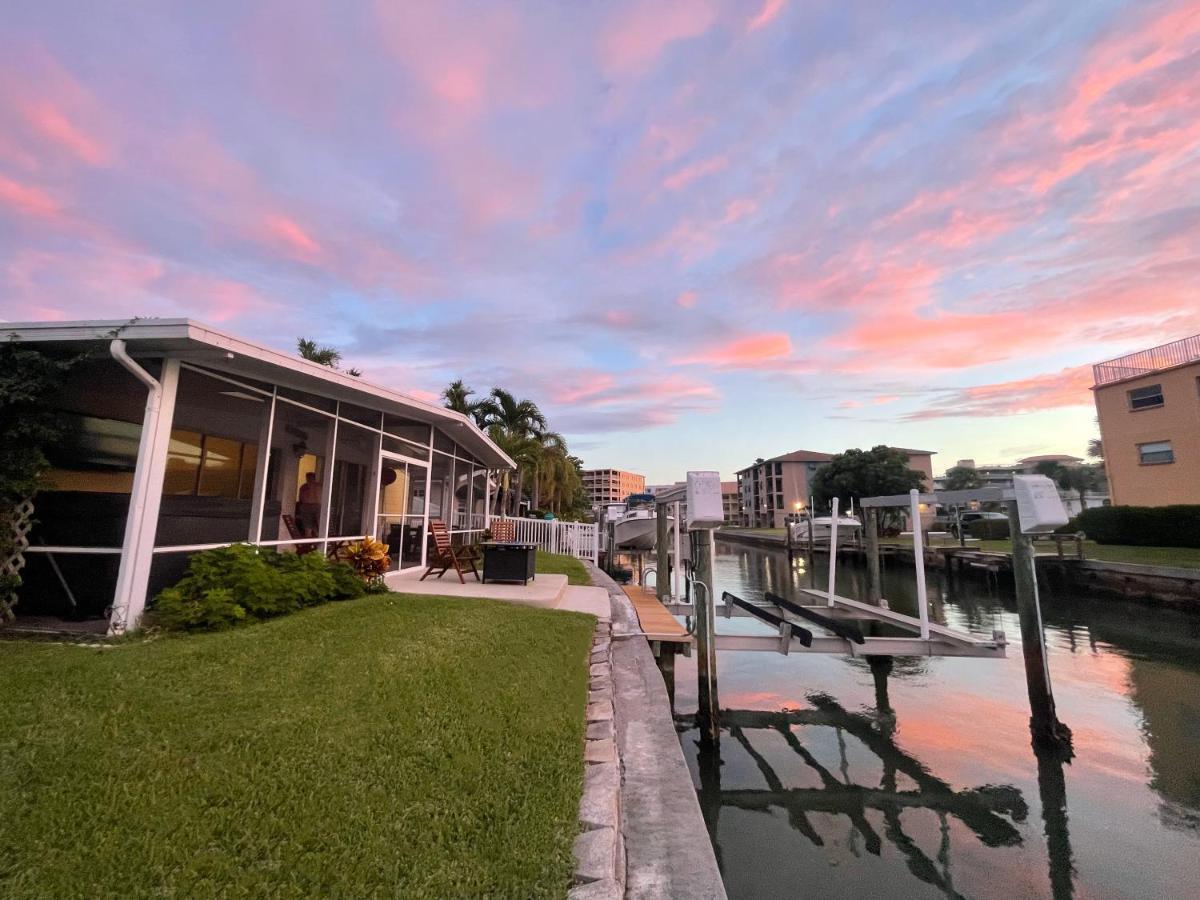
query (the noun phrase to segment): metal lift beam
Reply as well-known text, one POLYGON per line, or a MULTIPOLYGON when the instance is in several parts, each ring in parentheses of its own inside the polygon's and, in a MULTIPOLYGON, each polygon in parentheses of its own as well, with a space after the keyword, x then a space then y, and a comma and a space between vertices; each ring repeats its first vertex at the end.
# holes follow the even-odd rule
POLYGON ((786 611, 812 622, 838 636, 861 645, 865 644, 865 638, 861 630, 853 623, 837 620, 795 603, 771 592, 766 592, 764 596, 767 602, 773 604, 786 611))
POLYGON ((809 630, 765 610, 726 591, 722 595, 722 602, 731 603, 777 629, 783 629, 785 626, 790 629, 792 638, 800 642, 806 648, 812 647, 813 641, 813 633, 809 630))

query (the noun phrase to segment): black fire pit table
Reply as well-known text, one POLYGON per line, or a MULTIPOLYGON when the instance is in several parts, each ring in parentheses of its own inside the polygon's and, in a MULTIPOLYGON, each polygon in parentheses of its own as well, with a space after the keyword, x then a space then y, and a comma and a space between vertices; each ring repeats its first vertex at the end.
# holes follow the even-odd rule
POLYGON ((532 543, 506 542, 484 542, 482 546, 483 550, 483 582, 520 582, 524 585, 535 578, 536 544, 532 543))

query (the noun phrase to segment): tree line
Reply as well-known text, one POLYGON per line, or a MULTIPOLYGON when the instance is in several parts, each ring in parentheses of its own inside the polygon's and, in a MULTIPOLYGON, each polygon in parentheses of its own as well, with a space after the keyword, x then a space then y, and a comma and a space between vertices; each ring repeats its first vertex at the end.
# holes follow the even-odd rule
POLYGON ((576 517, 588 507, 582 479, 582 461, 570 453, 566 441, 561 434, 550 429, 546 418, 534 401, 527 399, 519 399, 506 389, 494 388, 486 395, 478 395, 459 378, 446 387, 441 394, 445 407, 469 417, 516 463, 516 471, 503 473, 501 487, 503 510, 509 514, 517 514, 522 500, 528 496, 532 510, 547 510, 560 517, 576 517))

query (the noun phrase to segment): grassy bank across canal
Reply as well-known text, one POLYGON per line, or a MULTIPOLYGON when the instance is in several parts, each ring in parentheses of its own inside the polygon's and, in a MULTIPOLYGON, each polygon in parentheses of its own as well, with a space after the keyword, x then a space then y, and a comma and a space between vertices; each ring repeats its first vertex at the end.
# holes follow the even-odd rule
MULTIPOLYGON (((1093 541, 1084 541, 1084 555, 1086 559, 1101 561, 1145 565, 1187 568, 1200 568, 1200 549, 1172 547, 1149 547, 1099 544, 1093 541)), ((786 531, 781 528, 726 528, 721 531, 786 541, 786 531)), ((967 546, 971 549, 1011 554, 1012 548, 1009 539, 974 541, 967 546)), ((1035 552, 1041 555, 1056 555, 1057 551, 1052 541, 1034 541, 1035 552)), ((909 547, 913 545, 910 537, 883 538, 880 543, 909 547)), ((933 540, 929 546, 934 547, 957 546, 957 541, 951 538, 933 540)), ((1065 555, 1074 556, 1074 543, 1067 543, 1064 548, 1065 555)))
POLYGON ((563 896, 570 881, 581 784, 591 617, 488 601, 388 594, 318 607, 272 621, 217 633, 130 640, 100 649, 53 643, 0 642, 0 895, 7 897, 124 896, 563 896))

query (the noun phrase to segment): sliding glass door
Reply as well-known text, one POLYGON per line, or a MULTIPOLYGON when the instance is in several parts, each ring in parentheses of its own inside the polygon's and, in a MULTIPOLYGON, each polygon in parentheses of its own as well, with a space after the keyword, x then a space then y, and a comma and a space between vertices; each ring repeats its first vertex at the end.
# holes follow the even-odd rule
POLYGON ((425 503, 428 468, 426 463, 385 452, 381 456, 379 498, 377 510, 376 537, 388 545, 393 569, 404 569, 420 565, 425 544, 425 503))

